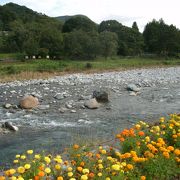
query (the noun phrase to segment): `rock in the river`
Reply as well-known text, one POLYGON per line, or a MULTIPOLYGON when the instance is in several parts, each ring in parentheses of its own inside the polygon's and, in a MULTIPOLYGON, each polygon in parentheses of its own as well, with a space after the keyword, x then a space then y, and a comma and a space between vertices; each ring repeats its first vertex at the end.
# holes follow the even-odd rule
POLYGON ((92 99, 85 101, 84 105, 86 105, 84 106, 90 109, 95 109, 99 108, 100 105, 94 97, 93 99, 92 99))
POLYGON ((108 93, 105 91, 96 91, 96 89, 93 93, 93 98, 94 98, 99 102, 108 102, 109 101, 108 97, 108 93))
POLYGON ((39 105, 39 101, 38 98, 30 95, 27 95, 23 97, 20 101, 20 107, 24 109, 30 109, 35 108, 39 105))
POLYGON ((9 129, 7 130, 18 131, 19 130, 17 126, 15 126, 10 122, 6 122, 1 126, 4 128, 9 129))
POLYGON ((127 90, 136 92, 140 91, 140 87, 139 89, 135 84, 128 84, 127 86, 127 90))
POLYGON ((11 104, 7 103, 3 106, 7 109, 9 109, 13 106, 11 104))

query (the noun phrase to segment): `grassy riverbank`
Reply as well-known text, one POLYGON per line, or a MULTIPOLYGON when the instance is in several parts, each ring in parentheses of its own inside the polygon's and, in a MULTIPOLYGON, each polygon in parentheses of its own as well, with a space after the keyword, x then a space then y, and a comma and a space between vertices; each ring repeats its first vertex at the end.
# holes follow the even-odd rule
POLYGON ((101 59, 85 61, 81 60, 46 60, 42 59, 36 60, 26 60, 25 62, 17 61, 1 61, 0 64, 0 82, 4 82, 8 81, 28 79, 39 78, 45 78, 53 76, 67 73, 82 72, 97 72, 117 70, 123 70, 135 68, 141 68, 160 67, 164 67, 175 66, 180 65, 180 59, 158 59, 136 58, 120 58, 102 59, 101 57, 101 59))

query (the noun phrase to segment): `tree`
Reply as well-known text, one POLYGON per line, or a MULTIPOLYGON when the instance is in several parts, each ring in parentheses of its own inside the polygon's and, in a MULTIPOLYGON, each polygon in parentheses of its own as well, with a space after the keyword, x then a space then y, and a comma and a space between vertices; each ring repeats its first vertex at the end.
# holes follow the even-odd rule
POLYGON ((57 58, 61 56, 62 55, 63 45, 63 37, 61 32, 56 29, 49 27, 48 27, 42 31, 41 34, 40 38, 39 47, 42 48, 48 49, 49 53, 49 54, 51 57, 55 57, 57 58))
POLYGON ((100 46, 98 33, 94 32, 91 32, 87 33, 81 30, 75 30, 75 31, 68 33, 64 34, 64 50, 66 55, 69 56, 74 59, 93 59, 98 55, 99 55, 100 50, 100 46))
POLYGON ((99 32, 108 31, 118 33, 121 28, 122 28, 122 24, 115 20, 109 20, 105 21, 102 21, 99 26, 99 32))
POLYGON ((154 20, 146 25, 145 29, 143 33, 144 38, 146 46, 146 50, 147 52, 160 54, 164 56, 178 53, 180 50, 180 30, 175 27, 176 26, 170 25, 170 26, 166 24, 165 23, 161 18, 159 21, 154 20))
POLYGON ((136 22, 133 22, 132 29, 138 32, 139 32, 139 30, 138 26, 136 22))
POLYGON ((101 54, 106 58, 110 56, 116 55, 117 53, 118 43, 118 39, 117 34, 112 32, 104 31, 105 32, 101 32, 100 35, 101 52, 101 54))
POLYGON ((63 27, 63 31, 64 33, 68 32, 72 32, 74 30, 81 30, 87 32, 93 31, 97 31, 97 25, 92 21, 90 19, 86 17, 81 15, 76 15, 78 16, 75 16, 69 19, 64 23, 63 27))

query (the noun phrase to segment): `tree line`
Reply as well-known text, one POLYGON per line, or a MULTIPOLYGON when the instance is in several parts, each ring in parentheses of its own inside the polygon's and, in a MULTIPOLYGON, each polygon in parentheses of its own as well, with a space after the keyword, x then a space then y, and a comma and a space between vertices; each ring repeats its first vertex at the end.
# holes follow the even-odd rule
POLYGON ((55 18, 51 18, 45 15, 36 12, 23 6, 11 3, 10 3, 0 7, 0 53, 21 53, 25 55, 46 57, 48 55, 55 58, 62 58, 66 57, 74 59, 93 59, 99 56, 108 57, 116 55, 125 56, 136 56, 144 53, 148 53, 166 56, 179 56, 180 50, 180 30, 172 25, 167 25, 161 18, 159 21, 153 20, 146 25, 143 33, 139 32, 138 26, 136 22, 133 23, 132 27, 127 27, 115 20, 111 20, 103 21, 98 25, 85 16, 80 15, 74 16, 63 22, 55 18))

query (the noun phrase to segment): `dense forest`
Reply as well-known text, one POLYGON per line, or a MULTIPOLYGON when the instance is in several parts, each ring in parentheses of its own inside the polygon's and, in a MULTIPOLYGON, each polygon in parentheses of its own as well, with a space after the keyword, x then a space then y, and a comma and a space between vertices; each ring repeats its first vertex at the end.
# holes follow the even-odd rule
POLYGON ((56 18, 52 18, 34 11, 24 6, 20 6, 14 3, 10 3, 0 7, 0 53, 19 53, 30 57, 35 56, 45 57, 48 55, 52 58, 56 58, 58 59, 66 57, 73 59, 93 59, 99 56, 102 56, 106 58, 114 55, 125 56, 137 56, 145 53, 166 56, 179 56, 180 50, 180 30, 173 25, 167 25, 162 19, 158 20, 153 20, 146 25, 143 33, 139 32, 138 26, 136 22, 133 23, 131 28, 123 25, 115 20, 111 20, 103 21, 98 25, 85 16, 79 15, 66 17, 66 16, 56 18))

